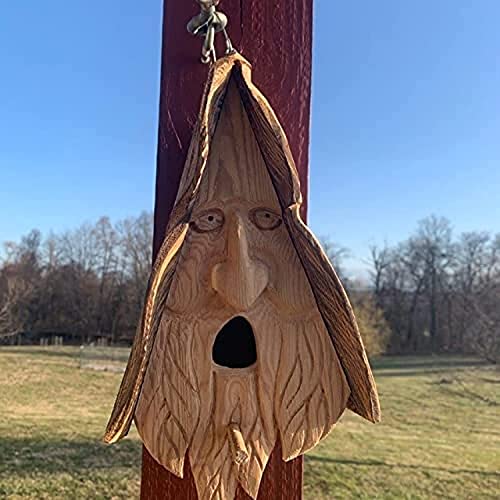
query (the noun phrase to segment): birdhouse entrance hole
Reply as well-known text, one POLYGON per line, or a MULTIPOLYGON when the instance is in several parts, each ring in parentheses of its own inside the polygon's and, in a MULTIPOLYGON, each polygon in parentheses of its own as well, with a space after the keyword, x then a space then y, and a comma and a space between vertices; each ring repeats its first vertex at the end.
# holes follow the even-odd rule
POLYGON ((224 325, 217 335, 213 345, 212 356, 214 362, 218 365, 230 368, 245 368, 254 364, 257 359, 256 345, 253 330, 250 324, 245 318, 239 316, 232 319, 224 325))

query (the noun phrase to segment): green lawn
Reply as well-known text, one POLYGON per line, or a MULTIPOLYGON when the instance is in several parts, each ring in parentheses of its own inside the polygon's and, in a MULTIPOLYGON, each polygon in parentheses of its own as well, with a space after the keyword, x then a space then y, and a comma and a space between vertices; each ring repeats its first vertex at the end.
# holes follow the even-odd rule
MULTIPOLYGON (((500 372, 469 358, 445 357, 383 358, 374 363, 383 411, 383 423, 374 426, 348 412, 328 439, 307 455, 305 471, 305 498, 310 499, 339 498, 471 498, 500 498, 500 372)), ((138 497, 140 478, 140 444, 135 431, 118 445, 107 447, 99 442, 121 377, 116 371, 80 370, 78 348, 0 348, 0 498, 125 499, 138 497)))

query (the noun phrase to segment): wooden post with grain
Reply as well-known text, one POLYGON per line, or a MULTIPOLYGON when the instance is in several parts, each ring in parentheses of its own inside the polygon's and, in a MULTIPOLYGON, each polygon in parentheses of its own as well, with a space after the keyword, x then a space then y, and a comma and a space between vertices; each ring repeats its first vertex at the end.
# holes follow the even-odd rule
MULTIPOLYGON (((253 78, 259 88, 266 94, 285 129, 300 178, 303 197, 302 215, 305 220, 307 209, 308 168, 312 43, 312 0, 304 0, 263 2, 256 0, 223 0, 220 6, 229 19, 229 33, 236 48, 252 62, 254 69, 253 78)), ((196 3, 186 0, 164 0, 159 138, 156 189, 154 250, 155 256, 162 243, 171 210, 174 202, 198 110, 208 68, 199 62, 200 40, 186 32, 185 24, 196 12, 196 3)), ((167 499, 196 500, 197 494, 190 468, 186 467, 185 479, 181 479, 169 472, 152 458, 143 447, 141 500, 167 499)), ((299 457, 290 462, 283 462, 279 445, 273 452, 267 465, 259 491, 259 499, 294 500, 302 498, 303 458, 299 457)), ((239 487, 237 494, 237 500, 247 500, 249 496, 239 487)), ((217 50, 220 55, 224 50, 221 44, 217 50)))

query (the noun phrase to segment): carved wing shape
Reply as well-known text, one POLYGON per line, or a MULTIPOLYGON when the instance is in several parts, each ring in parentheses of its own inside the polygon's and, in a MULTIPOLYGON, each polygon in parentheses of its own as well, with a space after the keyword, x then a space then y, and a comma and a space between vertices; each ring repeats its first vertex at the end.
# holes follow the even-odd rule
POLYGON ((373 422, 380 421, 380 407, 375 383, 352 308, 344 289, 334 269, 319 243, 300 217, 301 194, 298 175, 286 136, 274 112, 266 99, 252 83, 250 65, 240 56, 235 62, 232 73, 238 85, 241 97, 253 128, 282 208, 285 223, 308 278, 320 312, 335 348, 350 387, 351 393, 348 403, 348 408, 363 417, 373 422))
POLYGON ((167 235, 163 243, 154 266, 149 282, 141 320, 134 341, 127 366, 103 440, 107 443, 116 442, 128 433, 134 414, 135 408, 141 389, 156 334, 159 327, 166 300, 170 289, 179 251, 182 246, 188 227, 187 222, 175 226, 167 235))
POLYGON ((227 82, 230 76, 233 60, 225 58, 212 67, 204 92, 200 113, 187 156, 175 203, 170 218, 165 238, 154 265, 148 285, 142 316, 137 329, 127 366, 103 440, 107 443, 114 443, 128 434, 141 390, 156 334, 161 322, 161 317, 168 295, 174 274, 178 256, 187 232, 190 213, 208 157, 210 140, 213 135, 219 116, 220 105, 223 100, 227 82))

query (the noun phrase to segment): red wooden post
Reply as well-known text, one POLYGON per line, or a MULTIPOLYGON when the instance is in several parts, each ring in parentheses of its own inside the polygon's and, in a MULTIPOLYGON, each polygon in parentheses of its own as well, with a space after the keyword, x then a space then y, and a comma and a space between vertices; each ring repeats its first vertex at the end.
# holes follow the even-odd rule
MULTIPOLYGON (((257 0, 222 0, 219 9, 229 17, 228 32, 236 49, 252 63, 254 81, 271 103, 286 132, 298 168, 304 199, 302 207, 304 219, 307 211, 308 164, 312 44, 312 0, 280 0, 262 2, 257 0)), ((159 135, 157 165, 154 254, 158 251, 162 242, 169 215, 173 205, 191 136, 192 127, 196 120, 208 68, 200 63, 202 39, 189 34, 185 27, 190 18, 199 12, 197 3, 186 0, 164 0, 164 9, 159 135)), ((184 480, 177 478, 157 463, 143 447, 141 500, 167 499, 196 500, 197 496, 190 468, 186 464, 184 480)), ((302 457, 285 464, 281 459, 281 451, 278 445, 270 458, 260 488, 259 499, 272 500, 277 499, 296 500, 302 497, 302 457)), ((239 500, 249 498, 240 488, 237 494, 239 500)), ((223 41, 218 39, 218 54, 223 55, 223 41)))

